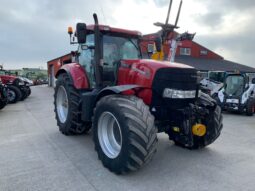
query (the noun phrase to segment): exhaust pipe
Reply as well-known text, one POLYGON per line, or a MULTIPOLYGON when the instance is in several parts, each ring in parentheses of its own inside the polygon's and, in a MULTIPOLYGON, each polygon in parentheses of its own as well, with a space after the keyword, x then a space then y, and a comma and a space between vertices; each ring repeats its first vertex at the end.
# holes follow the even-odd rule
POLYGON ((98 22, 98 18, 96 13, 94 13, 93 16, 95 25, 94 28, 95 38, 94 36, 95 50, 95 59, 94 57, 95 65, 95 69, 96 85, 97 87, 101 87, 102 85, 102 71, 100 69, 101 66, 100 65, 102 59, 102 55, 100 45, 100 32, 98 22))

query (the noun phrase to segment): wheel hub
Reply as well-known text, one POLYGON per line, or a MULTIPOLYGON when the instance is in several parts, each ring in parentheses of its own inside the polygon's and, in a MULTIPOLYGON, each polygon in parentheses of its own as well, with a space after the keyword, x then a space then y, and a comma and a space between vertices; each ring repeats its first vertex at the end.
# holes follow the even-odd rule
POLYGON ((120 126, 118 121, 114 115, 112 113, 108 112, 103 112, 99 118, 98 125, 98 136, 99 142, 103 152, 110 158, 116 158, 119 154, 121 150, 122 144, 122 134, 120 126))
POLYGON ((58 89, 56 102, 57 112, 59 119, 61 123, 65 123, 67 119, 68 111, 68 104, 69 106, 68 100, 67 93, 64 87, 62 86, 61 85, 58 89))
POLYGON ((8 97, 9 101, 13 101, 16 97, 16 95, 14 91, 10 90, 8 92, 8 97))

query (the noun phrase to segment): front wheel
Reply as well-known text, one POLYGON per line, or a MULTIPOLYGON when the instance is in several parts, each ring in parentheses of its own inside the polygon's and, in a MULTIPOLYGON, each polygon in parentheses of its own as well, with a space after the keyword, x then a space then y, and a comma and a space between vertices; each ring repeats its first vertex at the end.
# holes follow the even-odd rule
POLYGON ((8 102, 11 103, 16 103, 16 102, 21 100, 22 96, 22 94, 20 90, 20 89, 15 86, 11 85, 9 85, 8 88, 8 102))
POLYGON ((31 94, 31 89, 28 85, 27 90, 28 88, 28 96, 32 95, 31 94))
POLYGON ((7 99, 4 99, 0 98, 0 110, 4 108, 7 104, 7 99))
POLYGON ((253 116, 253 115, 255 112, 255 99, 251 99, 251 97, 247 102, 246 111, 246 115, 249 116, 253 116))
POLYGON ((20 101, 24 101, 28 96, 28 91, 27 87, 23 87, 21 92, 22 94, 20 101))
POLYGON ((56 82, 56 84, 54 96, 54 104, 55 108, 54 110, 56 115, 57 125, 59 126, 59 130, 64 134, 66 135, 75 134, 80 134, 88 132, 92 126, 88 123, 86 123, 81 120, 81 113, 79 105, 80 103, 80 95, 78 91, 73 85, 68 75, 64 73, 65 74, 60 74, 56 82))
POLYGON ((7 89, 4 87, 2 85, 2 88, 0 83, 0 110, 4 108, 7 104, 8 102, 8 100, 7 95, 8 97, 7 93, 7 89))
POLYGON ((156 136, 157 131, 154 125, 154 118, 151 114, 148 107, 144 104, 142 100, 133 96, 110 95, 102 98, 97 104, 94 114, 93 125, 93 137, 95 145, 95 150, 97 151, 99 159, 101 160, 104 166, 114 173, 120 174, 137 170, 152 159, 152 157, 156 151, 157 135, 156 136))

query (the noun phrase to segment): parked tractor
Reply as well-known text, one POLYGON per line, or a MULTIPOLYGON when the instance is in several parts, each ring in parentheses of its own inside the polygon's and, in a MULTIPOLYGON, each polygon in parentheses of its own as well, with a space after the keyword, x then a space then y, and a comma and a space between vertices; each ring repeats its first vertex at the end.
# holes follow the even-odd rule
POLYGON ((249 83, 249 79, 247 75, 243 74, 228 74, 226 77, 223 88, 217 93, 214 97, 223 110, 239 112, 240 113, 246 113, 247 116, 251 116, 254 114, 255 110, 255 78, 253 78, 251 83, 249 83))
POLYGON ((8 94, 7 90, 7 86, 3 84, 1 78, 0 79, 0 110, 4 108, 7 104, 8 102, 8 97, 7 99, 8 94))
POLYGON ((7 85, 8 89, 8 102, 11 103, 16 103, 17 101, 21 101, 27 98, 27 97, 29 93, 28 87, 29 88, 21 78, 16 76, 10 75, 9 75, 7 71, 6 71, 1 68, 0 69, 0 78, 2 79, 2 83, 6 85, 7 85))
POLYGON ((98 24, 97 14, 93 14, 95 25, 87 25, 83 23, 78 23, 73 37, 72 27, 68 28, 72 44, 78 43, 78 51, 73 53, 76 59, 75 63, 64 64, 57 72, 55 77, 57 78, 54 96, 54 102, 57 124, 61 132, 66 135, 86 133, 92 128, 95 149, 104 166, 114 173, 120 174, 137 170, 151 160, 156 151, 157 139, 157 133, 164 132, 168 134, 170 139, 178 145, 190 149, 197 149, 202 148, 212 143, 219 137, 222 127, 222 120, 221 109, 212 98, 199 90, 197 70, 186 65, 146 59, 142 59, 139 44, 142 36, 140 32, 116 28, 98 24))
POLYGON ((213 80, 209 78, 205 78, 201 80, 200 83, 200 87, 203 92, 208 94, 212 96, 215 96, 218 92, 223 86, 223 83, 216 81, 213 80))
POLYGON ((24 81, 25 86, 27 90, 26 89, 27 94, 26 95, 27 97, 31 95, 32 92, 30 86, 34 85, 33 84, 33 81, 27 78, 23 77, 19 77, 20 79, 24 81))

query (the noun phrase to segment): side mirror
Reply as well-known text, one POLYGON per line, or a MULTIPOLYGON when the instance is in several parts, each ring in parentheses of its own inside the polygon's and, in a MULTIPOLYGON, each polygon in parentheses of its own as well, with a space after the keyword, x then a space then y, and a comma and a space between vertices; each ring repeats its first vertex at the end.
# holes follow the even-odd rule
POLYGON ((86 43, 86 24, 84 23, 77 23, 76 28, 76 34, 78 43, 81 44, 86 43))
POLYGON ((155 40, 156 51, 159 52, 161 52, 161 46, 162 42, 160 37, 157 37, 155 40))
POLYGON ((252 79, 252 84, 255 84, 255 78, 252 79))
POLYGON ((149 54, 153 54, 154 52, 154 44, 148 44, 147 47, 147 53, 149 54))

